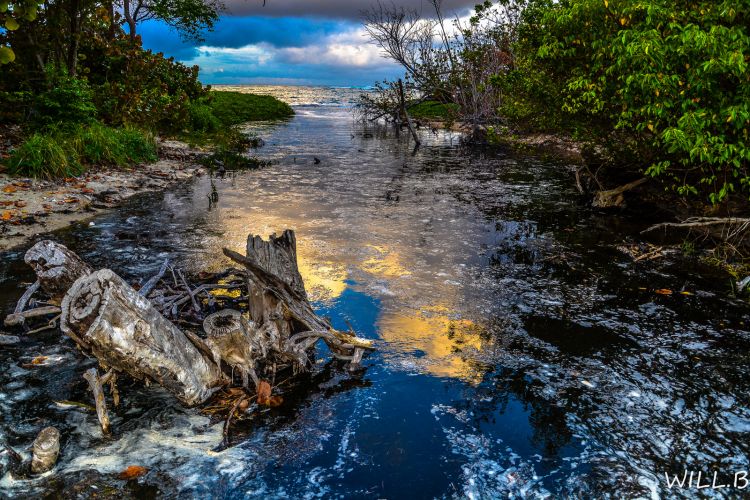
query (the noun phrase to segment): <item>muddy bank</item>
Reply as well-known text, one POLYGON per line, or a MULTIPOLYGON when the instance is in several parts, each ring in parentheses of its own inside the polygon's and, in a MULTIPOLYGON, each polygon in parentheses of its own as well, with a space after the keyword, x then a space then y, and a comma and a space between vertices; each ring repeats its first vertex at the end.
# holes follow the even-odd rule
POLYGON ((203 150, 193 148, 179 141, 168 140, 159 142, 159 162, 127 168, 92 168, 81 176, 52 181, 32 179, 0 174, 0 250, 4 250, 21 244, 38 234, 63 228, 74 222, 85 221, 107 210, 117 207, 120 203, 136 194, 159 191, 204 174, 205 170, 197 161, 206 154, 203 150))

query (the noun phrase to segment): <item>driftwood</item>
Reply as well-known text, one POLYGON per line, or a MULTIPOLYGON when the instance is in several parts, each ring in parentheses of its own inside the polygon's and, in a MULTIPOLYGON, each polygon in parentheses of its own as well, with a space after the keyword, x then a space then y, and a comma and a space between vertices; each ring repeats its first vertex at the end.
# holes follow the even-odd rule
MULTIPOLYGON (((168 261, 137 291, 109 269, 94 272, 69 249, 48 241, 35 245, 25 257, 38 274, 38 288, 50 296, 59 297, 60 291, 67 285, 60 307, 45 306, 20 312, 9 316, 12 324, 22 324, 26 319, 60 312, 60 327, 85 352, 95 357, 108 372, 100 378, 97 368, 89 369, 84 376, 93 392, 98 418, 105 434, 110 426, 103 386, 109 384, 115 406, 120 402, 115 380, 123 372, 138 380, 158 383, 187 406, 203 404, 221 388, 233 384, 235 372, 241 376, 243 387, 249 389, 251 379, 259 396, 258 405, 280 405, 283 398, 270 395, 277 372, 290 368, 296 373, 310 369, 314 361, 312 349, 319 340, 326 342, 335 357, 347 362, 350 370, 358 369, 365 352, 373 348, 372 341, 333 329, 329 322, 317 316, 310 305, 298 267, 294 231, 286 231, 267 240, 249 234, 245 256, 224 248, 224 253, 244 267, 210 275, 218 282, 192 286, 179 269, 170 268, 168 261), (222 289, 240 290, 239 298, 222 298, 222 289), (238 308, 216 311, 217 307, 227 307, 227 300, 238 308), (248 314, 240 313, 241 301, 248 305, 248 314), (186 327, 183 331, 165 316, 186 327)), ((247 407, 251 397, 243 391, 243 401, 233 401, 236 408, 247 407)), ((28 302, 36 289, 25 294, 23 301, 28 302)), ((42 329, 56 325, 56 318, 42 329)))
POLYGON ((61 245, 49 240, 45 240, 36 244, 27 251, 24 259, 35 271, 42 290, 55 300, 60 300, 76 280, 91 273, 92 269, 73 252, 61 245))
POLYGON ((106 402, 101 380, 98 374, 98 370, 95 368, 91 368, 84 373, 83 377, 87 381, 94 396, 97 416, 104 434, 108 434, 110 429, 110 423, 107 410, 106 402))
POLYGON ((624 193, 637 187, 648 181, 645 177, 613 189, 600 191, 596 192, 592 204, 593 207, 600 208, 609 208, 622 206, 625 200, 624 197, 624 193))
POLYGON ((78 280, 63 298, 61 329, 105 365, 127 373, 137 379, 149 379, 158 383, 174 394, 180 401, 189 406, 201 403, 210 397, 222 383, 221 373, 216 365, 205 358, 178 328, 159 313, 151 303, 110 270, 103 269, 78 280))

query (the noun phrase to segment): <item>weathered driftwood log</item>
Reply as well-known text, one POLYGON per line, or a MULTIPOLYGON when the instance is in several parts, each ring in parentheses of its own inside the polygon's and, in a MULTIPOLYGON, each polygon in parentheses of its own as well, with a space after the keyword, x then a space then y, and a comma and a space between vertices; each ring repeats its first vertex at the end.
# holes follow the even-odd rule
POLYGON ((60 432, 54 427, 46 427, 39 433, 34 442, 32 448, 31 472, 35 474, 40 474, 48 471, 53 468, 57 461, 60 449, 60 432))
POLYGON ((113 272, 106 268, 76 280, 63 299, 61 325, 63 331, 106 366, 125 372, 137 379, 150 379, 163 386, 189 407, 204 402, 222 385, 222 376, 218 367, 211 361, 203 357, 198 350, 178 328, 159 313, 151 303, 113 272))
POLYGON ((596 192, 592 205, 593 207, 600 208, 621 207, 625 200, 624 197, 624 193, 637 187, 645 183, 648 179, 642 178, 637 180, 613 189, 600 191, 596 192))
POLYGON ((26 253, 24 258, 25 262, 33 268, 37 275, 41 289, 55 300, 59 300, 73 284, 78 279, 91 273, 92 269, 75 254, 64 246, 48 240, 44 240, 31 247, 26 253))

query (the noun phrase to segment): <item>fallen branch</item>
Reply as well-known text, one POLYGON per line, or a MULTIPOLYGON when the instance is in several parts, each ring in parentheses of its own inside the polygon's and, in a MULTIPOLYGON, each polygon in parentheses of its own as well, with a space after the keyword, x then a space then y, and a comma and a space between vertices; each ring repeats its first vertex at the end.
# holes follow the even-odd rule
POLYGON ((14 314, 18 314, 23 312, 26 306, 30 299, 33 295, 40 287, 40 281, 38 280, 31 285, 30 285, 19 300, 14 310, 14 314))
POLYGON ((101 380, 98 375, 98 372, 96 368, 91 368, 85 372, 83 377, 87 380, 90 390, 93 392, 98 419, 104 434, 108 434, 110 430, 110 423, 107 410, 106 403, 101 380))
POLYGON ((145 297, 147 297, 150 292, 163 277, 169 265, 169 259, 165 259, 165 260, 157 274, 146 282, 139 290, 139 294, 145 297))
POLYGON ((637 187, 647 182, 647 178, 642 178, 637 180, 610 190, 598 191, 595 195, 591 206, 598 208, 620 207, 624 202, 624 193, 637 187))
POLYGON ((750 228, 750 218, 737 218, 730 217, 726 218, 690 218, 678 223, 666 222, 653 225, 642 231, 641 234, 645 234, 659 229, 676 228, 705 228, 711 226, 721 225, 723 226, 740 225, 740 230, 733 232, 732 236, 746 229, 750 228))

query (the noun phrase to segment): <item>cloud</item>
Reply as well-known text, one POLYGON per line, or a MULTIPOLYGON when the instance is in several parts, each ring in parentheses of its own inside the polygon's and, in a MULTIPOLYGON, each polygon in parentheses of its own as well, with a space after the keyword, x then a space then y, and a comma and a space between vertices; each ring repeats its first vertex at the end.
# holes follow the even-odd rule
MULTIPOLYGON (((226 4, 230 14, 245 16, 300 17, 320 17, 332 19, 360 20, 362 11, 376 4, 376 0, 266 0, 265 7, 262 0, 227 0, 226 4)), ((442 8, 447 17, 454 12, 462 13, 474 6, 479 0, 443 0, 442 8)), ((433 8, 428 0, 393 0, 398 6, 417 10, 427 16, 433 15, 433 8)), ((383 4, 390 4, 389 0, 383 0, 383 4)))

